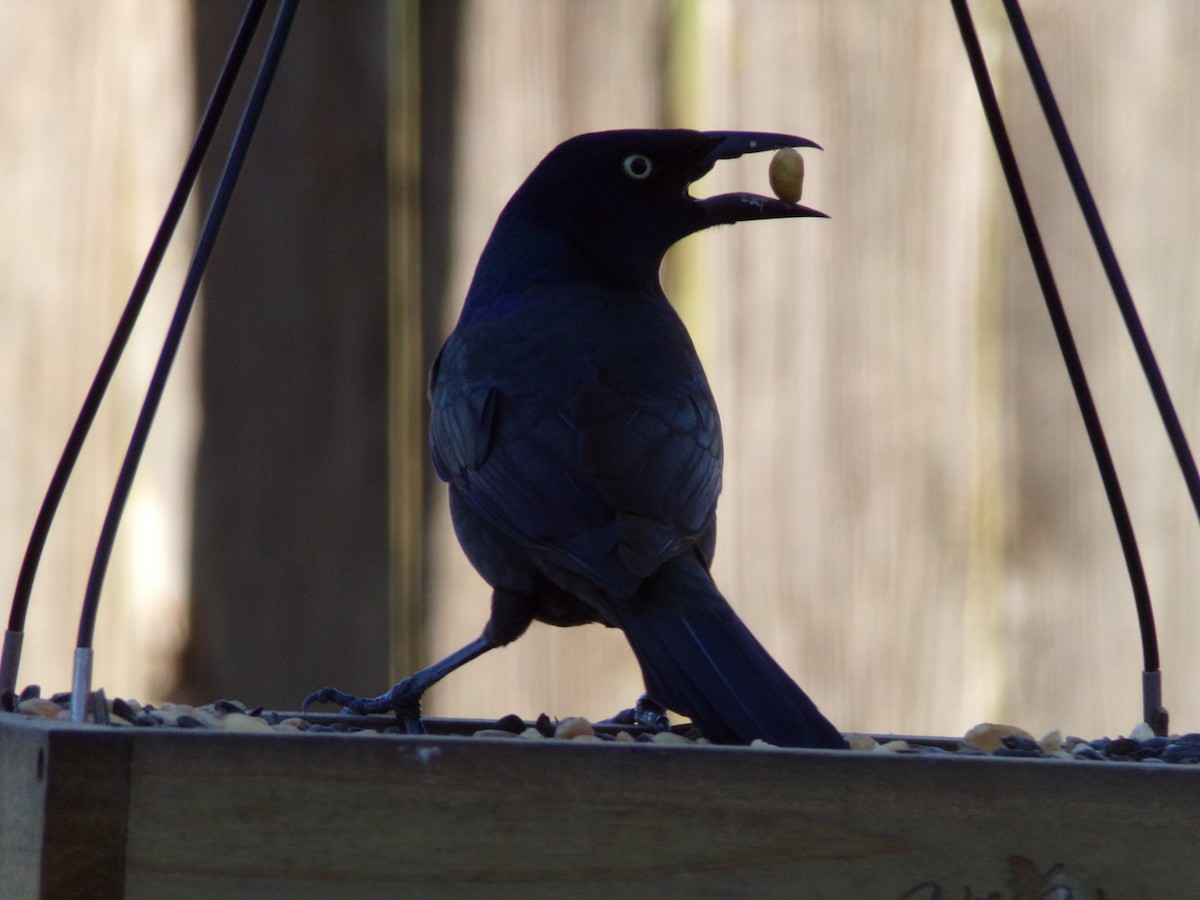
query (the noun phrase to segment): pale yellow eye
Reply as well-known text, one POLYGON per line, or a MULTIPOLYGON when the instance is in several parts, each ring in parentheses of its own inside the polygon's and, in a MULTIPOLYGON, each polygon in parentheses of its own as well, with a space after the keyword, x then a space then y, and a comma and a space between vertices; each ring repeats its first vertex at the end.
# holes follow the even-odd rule
POLYGON ((770 161, 768 175, 771 189, 780 200, 791 203, 798 203, 801 197, 804 177, 804 165, 802 156, 793 148, 787 147, 777 151, 770 161))
POLYGON ((653 164, 649 158, 640 154, 631 154, 624 159, 622 163, 622 170, 630 177, 639 181, 644 180, 650 176, 653 168, 653 164))

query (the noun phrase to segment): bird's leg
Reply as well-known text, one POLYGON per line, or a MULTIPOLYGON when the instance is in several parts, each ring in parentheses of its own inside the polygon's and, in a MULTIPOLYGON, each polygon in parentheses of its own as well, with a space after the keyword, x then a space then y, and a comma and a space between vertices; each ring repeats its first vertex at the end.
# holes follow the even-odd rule
POLYGON ((670 724, 665 707, 655 701, 647 694, 642 694, 632 708, 623 710, 605 721, 604 724, 630 725, 637 725, 650 728, 657 732, 669 730, 670 724))
POLYGON ((315 703, 335 703, 356 714, 365 715, 394 710, 398 718, 403 721, 406 732, 410 734, 424 734, 425 730, 421 720, 421 698, 429 688, 450 673, 498 645, 485 633, 449 656, 407 677, 383 694, 372 698, 361 698, 330 687, 323 688, 309 695, 301 705, 302 712, 315 703))

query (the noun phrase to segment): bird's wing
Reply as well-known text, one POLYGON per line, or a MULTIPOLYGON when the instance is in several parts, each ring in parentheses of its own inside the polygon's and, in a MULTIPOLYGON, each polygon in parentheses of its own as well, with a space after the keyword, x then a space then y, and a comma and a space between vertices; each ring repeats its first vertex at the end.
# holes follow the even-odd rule
POLYGON ((476 380, 463 375, 458 345, 447 343, 432 379, 430 441, 435 468, 462 500, 500 531, 552 564, 577 572, 613 594, 625 595, 635 590, 639 581, 618 558, 618 529, 612 510, 591 478, 578 464, 579 434, 557 407, 544 403, 544 398, 489 379, 476 380))
POLYGON ((448 344, 439 367, 454 373, 434 371, 430 437, 435 467, 473 509, 548 564, 583 575, 612 596, 628 596, 659 565, 711 531, 721 471, 721 441, 715 409, 701 375, 698 382, 658 386, 654 392, 621 390, 623 376, 587 378, 569 386, 550 403, 544 392, 522 390, 519 380, 502 384, 462 377, 458 347, 448 344))
POLYGON ((628 392, 598 379, 583 383, 572 404, 570 420, 579 433, 579 464, 592 475, 617 517, 621 558, 638 577, 646 577, 669 558, 679 553, 711 528, 721 483, 721 436, 716 409, 703 381, 676 385, 653 396, 628 392))

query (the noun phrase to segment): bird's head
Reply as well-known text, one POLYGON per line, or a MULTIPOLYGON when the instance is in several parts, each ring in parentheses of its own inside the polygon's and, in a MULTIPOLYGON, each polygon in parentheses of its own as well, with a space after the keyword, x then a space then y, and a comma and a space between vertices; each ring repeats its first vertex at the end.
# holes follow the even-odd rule
POLYGON ((502 212, 480 266, 486 265, 491 251, 532 274, 544 266, 586 271, 589 276, 639 284, 657 283, 658 270, 666 250, 680 238, 715 225, 762 219, 794 217, 821 217, 825 214, 799 204, 749 193, 731 193, 700 199, 689 196, 689 186, 710 171, 718 161, 785 147, 820 147, 811 140, 787 134, 731 131, 623 130, 583 134, 567 140, 551 151, 527 178, 502 212))

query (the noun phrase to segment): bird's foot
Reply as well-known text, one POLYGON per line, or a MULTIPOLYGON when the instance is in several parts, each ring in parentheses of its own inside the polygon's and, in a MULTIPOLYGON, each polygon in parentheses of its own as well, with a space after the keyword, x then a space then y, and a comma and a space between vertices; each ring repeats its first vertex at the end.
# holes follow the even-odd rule
POLYGON ((310 706, 317 703, 330 703, 340 705, 345 713, 368 715, 394 711, 408 734, 426 734, 425 729, 421 720, 421 692, 410 676, 392 687, 388 692, 372 698, 364 698, 349 694, 331 687, 322 688, 307 696, 301 705, 301 712, 307 711, 310 706))
POLYGON ((605 724, 628 725, 636 725, 650 728, 657 732, 670 730, 670 722, 665 708, 644 693, 637 701, 633 708, 623 710, 610 718, 604 721, 605 724))

